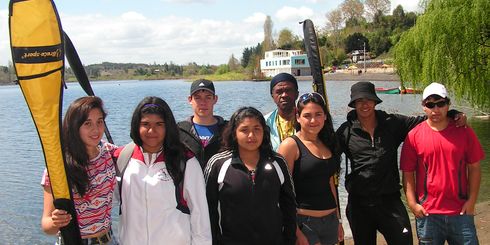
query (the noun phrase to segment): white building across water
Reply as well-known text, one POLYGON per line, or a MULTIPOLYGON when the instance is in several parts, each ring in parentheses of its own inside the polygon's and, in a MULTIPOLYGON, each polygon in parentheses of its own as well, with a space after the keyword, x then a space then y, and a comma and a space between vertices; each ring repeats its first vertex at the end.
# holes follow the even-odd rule
POLYGON ((289 73, 295 76, 311 76, 311 71, 307 56, 300 50, 287 50, 275 49, 277 50, 265 51, 265 58, 260 60, 261 72, 266 77, 272 77, 282 72, 289 73))

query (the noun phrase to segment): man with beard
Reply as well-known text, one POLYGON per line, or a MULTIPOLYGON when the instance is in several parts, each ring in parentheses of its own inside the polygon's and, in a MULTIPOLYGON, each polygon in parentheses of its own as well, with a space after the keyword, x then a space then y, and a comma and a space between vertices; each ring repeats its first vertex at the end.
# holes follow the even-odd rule
POLYGON ((290 74, 286 73, 279 73, 271 79, 270 88, 270 93, 277 107, 275 110, 264 116, 267 125, 269 126, 270 130, 271 141, 274 151, 276 151, 281 142, 286 138, 294 134, 295 132, 295 102, 298 96, 298 84, 296 78, 290 74))

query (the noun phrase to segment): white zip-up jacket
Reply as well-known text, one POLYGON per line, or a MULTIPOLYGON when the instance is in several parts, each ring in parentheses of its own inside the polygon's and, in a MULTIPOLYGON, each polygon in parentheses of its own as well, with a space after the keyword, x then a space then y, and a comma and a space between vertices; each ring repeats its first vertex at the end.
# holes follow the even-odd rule
POLYGON ((120 220, 119 235, 121 245, 143 245, 164 244, 189 245, 208 244, 212 242, 208 208, 206 197, 204 177, 200 166, 195 156, 187 161, 184 177, 183 196, 186 201, 190 211, 190 215, 182 212, 176 208, 177 204, 174 182, 166 168, 162 152, 150 154, 144 153, 140 147, 135 147, 134 151, 125 171, 122 182, 121 199, 122 203, 120 220))

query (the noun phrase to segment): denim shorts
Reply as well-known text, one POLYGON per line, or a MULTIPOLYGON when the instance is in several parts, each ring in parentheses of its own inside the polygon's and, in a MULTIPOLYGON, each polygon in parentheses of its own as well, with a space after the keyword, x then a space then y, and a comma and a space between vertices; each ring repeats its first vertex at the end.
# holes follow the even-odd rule
POLYGON ((416 219, 416 229, 420 245, 442 245, 446 241, 451 245, 477 245, 479 244, 476 232, 473 215, 442 215, 430 214, 432 215, 416 219))
POLYGON ((337 217, 336 212, 332 212, 332 213, 326 216, 322 217, 314 217, 302 215, 297 215, 297 219, 298 225, 301 230, 308 240, 309 244, 315 244, 320 243, 323 245, 332 245, 338 243, 338 237, 339 221, 337 217))

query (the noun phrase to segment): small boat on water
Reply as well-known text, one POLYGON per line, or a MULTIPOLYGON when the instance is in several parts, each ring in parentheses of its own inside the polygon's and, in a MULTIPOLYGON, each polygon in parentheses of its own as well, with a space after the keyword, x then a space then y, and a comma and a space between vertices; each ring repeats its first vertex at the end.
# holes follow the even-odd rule
POLYGON ((386 94, 400 94, 400 89, 398 88, 381 88, 383 87, 379 88, 380 87, 376 88, 375 89, 377 93, 386 94))
POLYGON ((400 92, 402 92, 403 95, 403 93, 408 94, 421 94, 423 91, 420 89, 410 88, 406 88, 400 92))
POLYGON ((386 94, 417 94, 422 93, 422 90, 413 88, 402 88, 398 87, 394 88, 386 88, 380 87, 375 89, 377 93, 386 94))

